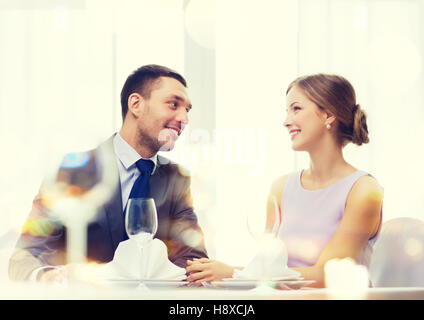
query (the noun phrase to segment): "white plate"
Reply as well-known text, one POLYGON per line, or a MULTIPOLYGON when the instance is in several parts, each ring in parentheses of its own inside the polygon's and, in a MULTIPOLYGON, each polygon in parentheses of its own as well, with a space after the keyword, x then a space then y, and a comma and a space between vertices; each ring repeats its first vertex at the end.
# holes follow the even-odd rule
POLYGON ((279 284, 284 289, 285 286, 291 289, 299 289, 307 285, 316 282, 312 280, 287 280, 271 281, 241 280, 239 281, 218 281, 210 282, 215 286, 216 286, 228 289, 253 289, 262 284, 274 287, 274 285, 276 288, 279 284))
POLYGON ((187 285, 189 283, 188 281, 174 280, 141 280, 143 281, 139 281, 144 284, 148 287, 157 288, 162 288, 179 287, 187 285))
POLYGON ((304 278, 300 276, 289 275, 287 276, 277 277, 273 277, 269 279, 251 279, 233 278, 224 278, 221 280, 226 281, 272 281, 291 280, 303 280, 304 278))
POLYGON ((111 279, 113 280, 108 280, 105 282, 112 285, 116 285, 128 287, 132 287, 136 288, 137 287, 141 284, 143 284, 149 288, 173 288, 187 285, 188 283, 187 281, 175 280, 129 280, 111 279))

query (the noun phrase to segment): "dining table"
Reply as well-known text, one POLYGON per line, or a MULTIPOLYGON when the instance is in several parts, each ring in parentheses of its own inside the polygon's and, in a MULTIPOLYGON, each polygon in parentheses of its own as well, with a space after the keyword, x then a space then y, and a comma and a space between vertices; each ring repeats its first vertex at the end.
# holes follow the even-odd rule
POLYGON ((379 287, 356 289, 352 288, 333 290, 329 288, 314 288, 307 285, 297 289, 285 288, 277 288, 271 283, 264 283, 258 282, 256 286, 245 288, 228 288, 217 286, 188 286, 184 284, 180 286, 167 286, 166 281, 161 285, 150 286, 137 281, 125 282, 100 282, 96 283, 86 282, 78 282, 62 284, 43 284, 39 283, 4 281, 0 286, 0 300, 120 300, 424 300, 424 287, 379 287))
POLYGON ((267 283, 259 283, 253 288, 227 288, 216 286, 169 286, 163 285, 150 287, 141 283, 95 283, 79 282, 58 285, 22 282, 16 283, 0 283, 0 307, 5 313, 7 308, 22 315, 32 316, 36 313, 44 312, 58 314, 66 313, 69 318, 89 317, 98 318, 115 314, 122 318, 129 318, 145 312, 155 315, 157 319, 270 319, 269 314, 279 314, 282 310, 287 314, 301 314, 304 318, 314 317, 323 310, 330 310, 333 315, 361 316, 365 311, 381 317, 382 312, 390 315, 397 310, 408 310, 413 313, 412 308, 421 310, 424 299, 424 287, 405 287, 363 288, 359 290, 333 290, 329 288, 313 288, 306 286, 297 289, 277 288, 267 283))

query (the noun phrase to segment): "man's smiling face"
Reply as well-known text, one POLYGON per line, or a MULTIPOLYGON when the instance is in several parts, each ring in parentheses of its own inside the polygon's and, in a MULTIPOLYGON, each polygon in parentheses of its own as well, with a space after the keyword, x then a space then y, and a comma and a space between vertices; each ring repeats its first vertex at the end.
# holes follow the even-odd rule
POLYGON ((144 99, 144 104, 138 120, 137 133, 139 143, 150 149, 154 153, 161 151, 169 151, 173 149, 176 141, 189 121, 188 114, 191 108, 191 104, 185 86, 176 79, 168 77, 160 77, 153 86, 148 99, 144 99))

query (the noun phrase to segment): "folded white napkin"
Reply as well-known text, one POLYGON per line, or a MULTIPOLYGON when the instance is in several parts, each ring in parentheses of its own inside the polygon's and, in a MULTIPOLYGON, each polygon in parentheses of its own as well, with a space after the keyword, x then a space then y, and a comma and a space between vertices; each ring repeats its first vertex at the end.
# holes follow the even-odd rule
POLYGON ((240 270, 234 270, 233 279, 250 279, 255 280, 259 279, 264 280, 293 279, 297 279, 301 277, 300 273, 287 267, 287 250, 284 242, 277 238, 270 237, 262 240, 259 249, 257 253, 244 269, 240 270))
POLYGON ((183 280, 186 278, 185 269, 177 266, 169 261, 166 246, 160 239, 154 239, 147 245, 141 249, 134 240, 129 239, 125 241, 120 242, 116 250, 112 261, 98 268, 96 273, 98 278, 105 280, 111 279, 118 280, 137 280, 141 279, 156 280, 183 280))

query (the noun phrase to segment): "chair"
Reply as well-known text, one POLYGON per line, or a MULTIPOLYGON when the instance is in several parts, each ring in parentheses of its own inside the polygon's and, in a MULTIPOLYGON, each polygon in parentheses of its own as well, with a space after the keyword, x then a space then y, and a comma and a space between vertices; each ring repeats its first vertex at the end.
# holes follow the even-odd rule
POLYGON ((389 220, 383 224, 379 237, 374 246, 374 252, 371 259, 369 269, 371 281, 374 287, 415 287, 424 286, 424 221, 419 219, 402 217, 389 220))

